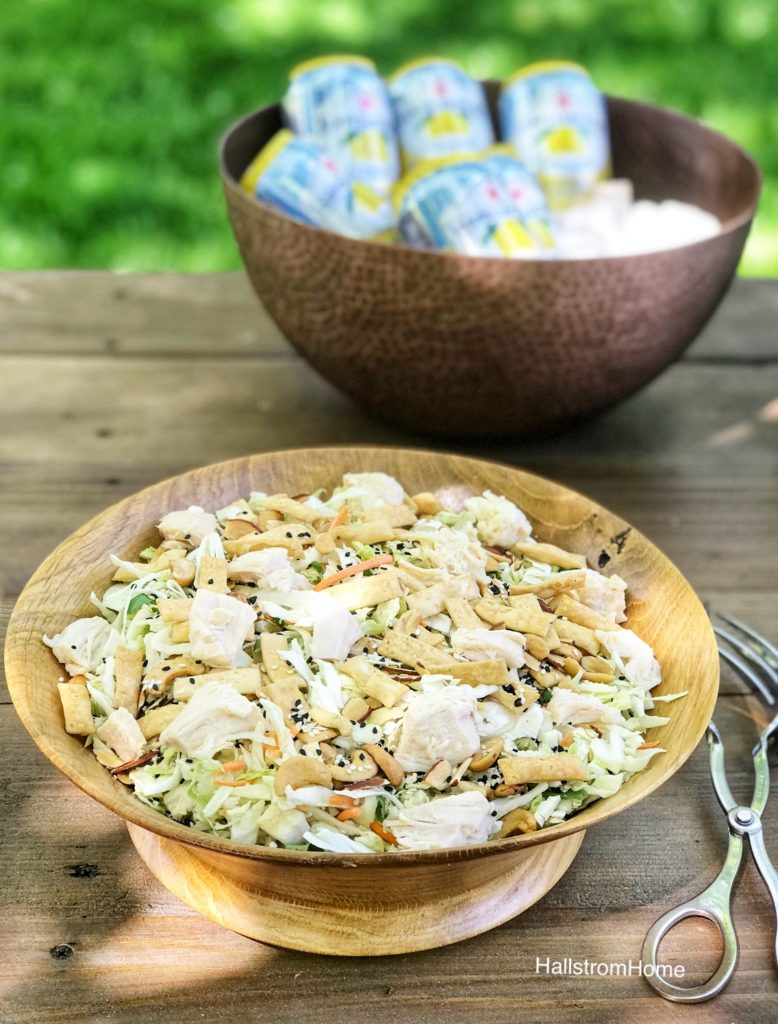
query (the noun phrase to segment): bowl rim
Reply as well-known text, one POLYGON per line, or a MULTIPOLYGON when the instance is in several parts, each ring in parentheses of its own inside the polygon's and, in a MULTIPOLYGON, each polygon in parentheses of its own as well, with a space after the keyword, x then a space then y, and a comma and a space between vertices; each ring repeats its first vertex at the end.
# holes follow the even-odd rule
MULTIPOLYGON (((663 571, 675 576, 708 620, 699 597, 675 564, 641 532, 591 498, 563 484, 496 459, 476 458, 449 451, 378 444, 303 446, 254 453, 184 471, 151 484, 110 505, 63 539, 44 559, 27 582, 15 604, 8 623, 4 653, 7 684, 15 711, 40 751, 63 774, 81 790, 126 821, 178 843, 246 860, 284 863, 290 867, 383 867, 438 863, 510 853, 566 837, 600 823, 634 806, 664 784, 688 760, 703 736, 713 712, 719 689, 718 658, 714 658, 715 676, 707 692, 706 714, 699 716, 699 726, 688 734, 684 749, 669 761, 645 793, 637 793, 609 811, 606 797, 589 806, 603 808, 593 821, 581 820, 581 812, 559 824, 536 832, 483 843, 442 849, 394 851, 383 853, 348 854, 323 851, 299 851, 238 843, 190 828, 148 807, 130 793, 129 810, 108 796, 108 788, 84 779, 68 760, 60 756, 24 699, 19 702, 25 673, 20 644, 11 646, 14 637, 25 632, 19 624, 27 599, 37 584, 48 578, 62 548, 87 536, 104 520, 121 516, 121 511, 151 492, 163 490, 186 478, 191 480, 206 479, 216 469, 230 469, 322 453, 352 457, 356 453, 392 453, 401 457, 453 459, 465 466, 493 466, 555 490, 555 501, 565 496, 584 501, 593 514, 604 514, 622 530, 627 529, 656 558, 663 571)), ((708 622, 707 639, 712 651, 716 653, 716 639, 708 622)), ((115 778, 116 794, 128 788, 115 778)), ((52 662, 58 674, 63 669, 51 653, 52 662)))
POLYGON ((524 258, 520 260, 509 260, 494 256, 477 256, 454 252, 417 248, 401 242, 388 243, 342 235, 327 228, 305 224, 257 200, 243 189, 227 167, 226 151, 234 135, 247 123, 260 115, 281 109, 281 101, 263 105, 241 116, 224 131, 218 143, 218 162, 223 188, 250 210, 261 210, 263 214, 280 224, 290 224, 303 231, 364 247, 367 253, 392 251, 409 252, 421 258, 454 261, 487 261, 493 264, 517 266, 542 266, 571 267, 585 265, 609 267, 616 264, 679 253, 693 254, 713 242, 734 233, 750 223, 756 215, 765 177, 759 164, 743 146, 699 119, 666 107, 608 93, 603 93, 606 99, 681 120, 702 128, 734 149, 747 163, 754 177, 753 202, 740 213, 724 222, 718 234, 692 243, 641 253, 619 256, 548 259, 524 258))

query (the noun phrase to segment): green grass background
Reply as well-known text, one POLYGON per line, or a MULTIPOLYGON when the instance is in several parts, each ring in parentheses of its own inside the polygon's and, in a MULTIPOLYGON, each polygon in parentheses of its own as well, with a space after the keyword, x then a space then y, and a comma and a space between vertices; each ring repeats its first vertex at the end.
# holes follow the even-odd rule
POLYGON ((774 0, 388 0, 90 0, 4 0, 0 7, 0 264, 6 267, 97 267, 145 270, 209 271, 240 266, 226 218, 215 166, 215 147, 222 130, 239 114, 282 95, 290 66, 313 55, 343 51, 367 54, 386 72, 408 59, 434 52, 456 58, 475 76, 501 76, 532 60, 562 56, 585 63, 603 90, 670 106, 701 118, 740 142, 758 158, 767 177, 761 207, 740 271, 749 275, 778 273, 778 3, 774 0))

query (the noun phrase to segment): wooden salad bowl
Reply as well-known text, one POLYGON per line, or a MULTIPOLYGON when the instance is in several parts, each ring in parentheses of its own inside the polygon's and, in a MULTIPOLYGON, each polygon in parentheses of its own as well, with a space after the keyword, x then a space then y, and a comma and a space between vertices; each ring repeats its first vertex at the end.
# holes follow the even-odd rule
MULTIPOLYGON (((158 483, 104 511, 68 538, 44 561, 26 586, 10 619, 5 653, 9 690, 20 718, 45 756, 81 789, 126 820, 135 847, 155 875, 182 900, 231 929, 275 945, 339 955, 388 954, 445 945, 491 928, 525 910, 553 886, 573 861, 587 829, 637 803, 666 781, 692 753, 710 720, 718 689, 718 661, 714 637, 702 604, 676 567, 640 533, 590 499, 548 480, 500 464, 420 450, 347 447, 270 452, 209 466, 158 483), (75 617, 94 613, 88 594, 106 589, 111 579, 110 551, 126 558, 154 541, 155 525, 166 511, 197 504, 213 510, 252 490, 297 493, 335 485, 345 471, 380 471, 395 475, 410 493, 430 489, 448 504, 489 488, 514 500, 529 516, 539 538, 587 555, 591 565, 605 564, 628 582, 628 625, 653 646, 664 671, 658 694, 688 690, 688 696, 669 705, 670 724, 650 735, 667 749, 611 798, 595 803, 566 822, 532 834, 451 850, 355 855, 291 851, 243 845, 197 832, 146 807, 99 763, 81 741, 65 733, 56 684, 63 670, 40 638, 57 632, 75 617)), ((613 857, 632 857, 635 850, 613 850, 613 857)))
MULTIPOLYGON (((450 437, 519 437, 547 433, 613 406, 653 379, 687 347, 712 315, 734 275, 757 204, 762 176, 753 160, 735 144, 695 120, 654 106, 608 97, 614 175, 632 178, 638 198, 684 200, 714 213, 724 224, 720 235, 691 245, 639 256, 585 260, 515 260, 475 257, 360 241, 305 226, 255 201, 237 184, 244 169, 281 124, 280 104, 265 107, 240 120, 226 134, 221 145, 221 173, 229 216, 248 275, 259 298, 286 338, 322 375, 375 414, 422 433, 450 437)), ((493 106, 497 84, 485 83, 493 106)))

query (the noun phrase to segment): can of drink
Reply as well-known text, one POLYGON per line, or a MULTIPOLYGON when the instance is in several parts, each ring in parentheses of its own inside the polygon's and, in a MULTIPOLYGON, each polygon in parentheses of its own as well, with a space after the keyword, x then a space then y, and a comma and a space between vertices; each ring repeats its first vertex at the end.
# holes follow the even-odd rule
POLYGON ((609 175, 610 160, 608 122, 605 100, 582 67, 568 62, 553 61, 531 65, 519 71, 503 84, 499 102, 499 115, 502 137, 513 145, 518 156, 540 183, 552 210, 564 209, 592 191, 596 183, 609 175))
POLYGON ((408 244, 416 247, 446 250, 472 255, 515 258, 538 258, 544 255, 536 239, 523 222, 517 207, 510 199, 500 179, 481 161, 468 158, 452 158, 444 161, 419 165, 400 182, 395 191, 399 235, 408 244))
POLYGON ((555 248, 554 232, 550 213, 544 192, 537 180, 516 156, 509 146, 496 146, 483 158, 483 163, 490 173, 498 178, 526 228, 531 233, 541 250, 546 250, 550 256, 555 248))
POLYGON ((348 163, 344 164, 322 144, 313 139, 296 136, 287 129, 282 129, 270 140, 245 171, 240 185, 257 199, 303 224, 326 229, 355 238, 372 238, 390 231, 394 223, 393 209, 388 198, 378 193, 368 184, 357 179, 354 168, 348 163))
POLYGON ((400 68, 389 80, 389 92, 395 113, 402 157, 406 167, 412 167, 423 161, 442 158, 458 154, 481 152, 494 142, 494 134, 486 98, 482 85, 468 76, 456 63, 442 59, 430 58, 413 62, 400 68))
POLYGON ((294 68, 290 76, 290 84, 283 102, 284 113, 290 126, 297 135, 314 139, 326 145, 341 161, 350 163, 357 178, 380 192, 387 193, 399 175, 399 158, 394 126, 394 115, 385 84, 370 60, 349 56, 334 56, 310 60, 294 68))

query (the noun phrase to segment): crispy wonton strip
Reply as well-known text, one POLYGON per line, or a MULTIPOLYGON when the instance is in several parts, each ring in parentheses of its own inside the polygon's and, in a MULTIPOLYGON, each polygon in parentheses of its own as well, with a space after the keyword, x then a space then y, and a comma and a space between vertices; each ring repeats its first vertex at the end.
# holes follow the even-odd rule
POLYGON ((574 569, 556 573, 541 582, 529 585, 518 584, 510 586, 510 593, 514 595, 535 594, 539 597, 548 598, 563 592, 576 589, 584 585, 586 578, 585 569, 574 569))
POLYGON ((566 551, 554 545, 545 543, 536 543, 520 542, 512 546, 511 550, 518 555, 526 556, 535 561, 557 566, 562 569, 583 569, 587 566, 585 556, 566 551))
POLYGON ((577 756, 568 754, 536 755, 529 754, 502 758, 497 762, 506 784, 513 785, 528 783, 564 781, 585 781, 589 778, 586 766, 577 756))
POLYGON ((94 722, 91 707, 91 699, 85 682, 70 682, 58 683, 58 689, 63 709, 66 732, 72 735, 87 736, 94 732, 94 722))
POLYGON ((135 717, 138 712, 140 689, 143 670, 144 652, 138 649, 134 649, 118 646, 115 655, 115 680, 113 704, 117 708, 124 707, 135 717))

